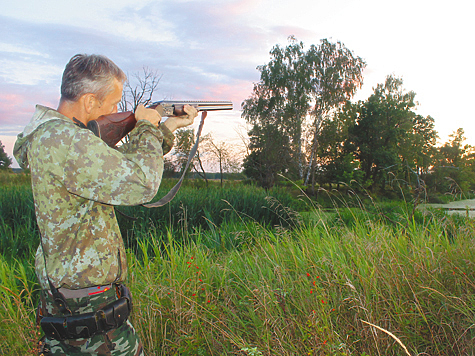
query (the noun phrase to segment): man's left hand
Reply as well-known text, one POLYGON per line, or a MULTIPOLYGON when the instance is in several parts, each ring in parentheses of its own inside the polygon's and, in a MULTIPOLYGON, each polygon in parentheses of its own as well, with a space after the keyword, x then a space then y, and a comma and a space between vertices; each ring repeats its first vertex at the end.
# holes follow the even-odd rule
POLYGON ((171 131, 174 132, 176 129, 188 126, 194 123, 194 118, 196 118, 198 114, 198 110, 194 107, 189 105, 185 105, 183 108, 187 115, 180 116, 174 117, 169 117, 166 121, 161 124, 164 125, 171 131))

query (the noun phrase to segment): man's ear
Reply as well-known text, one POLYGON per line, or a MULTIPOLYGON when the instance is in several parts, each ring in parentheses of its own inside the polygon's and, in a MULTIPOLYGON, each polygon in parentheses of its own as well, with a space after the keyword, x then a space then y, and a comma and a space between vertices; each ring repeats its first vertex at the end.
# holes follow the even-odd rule
POLYGON ((86 93, 88 94, 84 94, 81 98, 83 102, 84 109, 88 115, 89 114, 93 111, 92 110, 97 106, 97 99, 95 95, 91 93, 86 93))

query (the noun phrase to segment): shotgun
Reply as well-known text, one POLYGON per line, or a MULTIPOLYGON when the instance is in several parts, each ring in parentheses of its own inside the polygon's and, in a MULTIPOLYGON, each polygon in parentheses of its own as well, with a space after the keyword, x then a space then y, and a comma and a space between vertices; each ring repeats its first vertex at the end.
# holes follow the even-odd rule
MULTIPOLYGON (((98 119, 87 122, 87 128, 91 130, 94 134, 102 139, 107 144, 112 148, 135 127, 136 120, 133 112, 128 111, 107 115, 101 115, 98 119)), ((156 109, 162 117, 179 116, 186 115, 183 109, 184 105, 189 105, 194 107, 199 111, 206 111, 229 110, 233 110, 233 105, 231 101, 160 101, 152 103, 148 108, 156 109)))

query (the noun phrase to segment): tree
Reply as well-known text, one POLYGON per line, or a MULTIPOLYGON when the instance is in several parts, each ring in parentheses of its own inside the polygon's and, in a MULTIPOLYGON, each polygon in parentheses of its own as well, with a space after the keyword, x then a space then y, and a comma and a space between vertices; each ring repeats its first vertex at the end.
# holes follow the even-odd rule
MULTIPOLYGON (((197 169, 195 164, 193 162, 193 168, 205 181, 207 188, 208 186, 208 181, 206 172, 203 164, 203 160, 201 158, 201 154, 199 148, 196 153, 196 160, 200 169, 199 170, 197 169)), ((201 138, 200 141, 201 143, 201 138)))
POLYGON ((207 161, 210 163, 214 163, 218 165, 219 169, 221 188, 223 185, 223 177, 225 172, 234 173, 238 173, 240 165, 238 158, 237 160, 232 144, 231 146, 228 142, 222 141, 217 141, 213 138, 212 134, 207 134, 203 139, 204 146, 203 148, 204 152, 209 153, 207 161))
POLYGON ((357 88, 361 87, 363 80, 362 72, 366 65, 362 58, 354 56, 353 53, 340 42, 333 43, 324 38, 318 46, 312 45, 307 53, 306 61, 311 71, 311 87, 310 94, 315 105, 311 113, 313 120, 311 126, 313 134, 307 173, 305 184, 307 185, 309 180, 310 174, 315 172, 315 155, 317 151, 322 123, 326 115, 351 98, 355 93, 357 88))
POLYGON ((465 143, 464 129, 460 128, 449 136, 449 141, 442 146, 437 148, 435 156, 435 164, 432 169, 432 173, 426 175, 426 180, 430 189, 441 193, 454 192, 462 192, 475 189, 475 172, 474 147, 465 143))
MULTIPOLYGON (((142 73, 138 72, 134 73, 128 77, 123 87, 122 98, 118 105, 118 109, 120 112, 131 111, 135 111, 137 107, 141 104, 145 106, 149 105, 152 101, 152 97, 158 85, 161 78, 156 71, 151 70, 143 66, 142 73)), ((128 133, 118 144, 128 142, 129 137, 128 133)), ((165 161, 167 170, 173 168, 170 165, 170 160, 165 161)), ((167 175, 172 174, 171 171, 167 171, 167 175)))
POLYGON ((414 93, 403 94, 400 87, 402 83, 400 79, 388 76, 384 85, 380 84, 375 88, 374 92, 366 102, 360 104, 358 115, 355 126, 350 131, 350 141, 360 162, 361 168, 364 173, 364 180, 371 189, 379 183, 383 183, 389 168, 396 166, 399 161, 398 145, 402 138, 411 128, 412 113, 408 110, 414 106, 414 93))
POLYGON ((388 76, 384 84, 378 84, 373 93, 366 101, 354 104, 355 125, 350 128, 348 140, 345 145, 346 152, 354 152, 364 174, 364 180, 370 189, 377 185, 385 189, 386 176, 390 172, 404 172, 406 181, 409 181, 409 174, 416 173, 417 165, 425 169, 429 167, 432 150, 437 134, 434 128, 432 117, 424 118, 414 113, 413 109, 416 105, 414 99, 416 94, 412 91, 406 93, 402 88, 403 80, 393 76, 388 76))
POLYGON ((4 149, 5 148, 1 141, 0 142, 0 170, 5 170, 9 168, 12 163, 12 159, 8 156, 4 149))
POLYGON ((289 144, 289 137, 276 126, 269 124, 264 125, 256 125, 249 131, 250 141, 249 148, 251 152, 244 160, 243 166, 245 175, 250 178, 256 179, 260 185, 267 189, 273 186, 279 173, 286 173, 290 164, 292 157, 289 144))
POLYGON ((464 131, 461 127, 456 131, 449 135, 450 140, 442 146, 439 150, 444 160, 439 164, 455 166, 455 167, 459 167, 465 163, 464 160, 466 157, 467 153, 469 153, 472 147, 469 145, 463 145, 463 143, 466 139, 464 131))
MULTIPOLYGON (((178 170, 182 172, 188 160, 190 153, 195 141, 195 137, 193 129, 187 128, 189 129, 180 129, 175 132, 175 141, 173 154, 175 158, 175 163, 178 170)), ((188 172, 194 167, 190 165, 188 172)))
POLYGON ((133 73, 124 84, 122 99, 119 105, 119 111, 135 111, 138 105, 142 104, 146 106, 152 102, 152 97, 162 77, 156 72, 144 66, 141 73, 133 73))
POLYGON ((359 181, 361 177, 357 169, 359 165, 353 152, 347 152, 345 149, 345 142, 347 141, 349 129, 355 125, 355 106, 348 102, 330 117, 325 118, 323 121, 322 129, 319 135, 319 143, 317 151, 319 169, 319 173, 316 179, 319 184, 330 183, 337 183, 338 187, 340 183, 350 184, 354 180, 359 181))
MULTIPOLYGON (((300 179, 304 178, 303 132, 308 117, 312 117, 311 127, 312 133, 307 172, 307 182, 312 169, 315 168, 314 158, 318 144, 318 138, 323 118, 333 109, 352 96, 362 82, 362 71, 365 65, 364 61, 360 58, 355 56, 340 42, 332 43, 324 38, 318 46, 313 45, 305 52, 303 42, 297 42, 294 37, 289 37, 289 45, 285 48, 276 45, 271 51, 271 59, 269 63, 257 68, 261 73, 261 80, 254 86, 252 96, 243 102, 243 116, 251 125, 265 127, 273 125, 279 133, 288 136, 286 149, 291 155, 292 159, 287 170, 292 176, 294 171, 300 179)), ((267 132, 267 128, 262 130, 254 129, 254 135, 258 132, 267 132)))
MULTIPOLYGON (((288 47, 282 48, 277 45, 270 51, 271 59, 268 64, 256 68, 261 72, 261 79, 254 87, 251 97, 243 102, 243 116, 247 122, 253 125, 264 126, 273 125, 281 132, 289 137, 287 145, 292 155, 294 164, 289 169, 295 168, 300 179, 303 177, 302 135, 303 125, 309 108, 310 72, 306 64, 304 46, 302 42, 297 42, 295 38, 291 35, 288 47)), ((259 130, 254 130, 255 135, 259 130)))
POLYGON ((171 157, 170 155, 166 155, 168 156, 164 156, 164 163, 163 178, 173 178, 178 171, 179 173, 179 168, 176 163, 171 157))
POLYGON ((438 136, 435 130, 435 120, 430 116, 424 117, 420 115, 416 115, 413 120, 413 128, 412 135, 410 135, 410 141, 404 146, 411 149, 405 153, 405 157, 407 157, 408 161, 412 162, 415 168, 417 174, 428 173, 429 169, 435 162, 435 156, 436 150, 435 146, 438 136))

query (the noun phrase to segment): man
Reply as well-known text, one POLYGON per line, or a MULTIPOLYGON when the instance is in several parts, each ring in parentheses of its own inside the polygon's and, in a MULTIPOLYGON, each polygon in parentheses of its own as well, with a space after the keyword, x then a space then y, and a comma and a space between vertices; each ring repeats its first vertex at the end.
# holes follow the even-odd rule
POLYGON ((148 202, 157 194, 163 171, 163 156, 171 149, 174 137, 172 132, 178 128, 191 125, 198 111, 189 105, 184 107, 187 116, 168 118, 163 124, 157 111, 139 106, 135 113, 137 122, 128 142, 117 149, 112 149, 85 127, 89 121, 103 115, 117 112, 117 106, 121 99, 125 74, 107 57, 95 55, 75 55, 67 65, 63 73, 60 104, 56 110, 37 105, 35 115, 15 142, 14 155, 21 166, 30 168, 36 215, 41 237, 35 260, 36 271, 42 291, 39 309, 39 319, 46 336, 40 343, 40 355, 143 355, 142 345, 127 317, 131 309, 131 298, 127 288, 122 283, 127 277, 127 266, 124 246, 114 212, 114 205, 136 205, 148 202))

